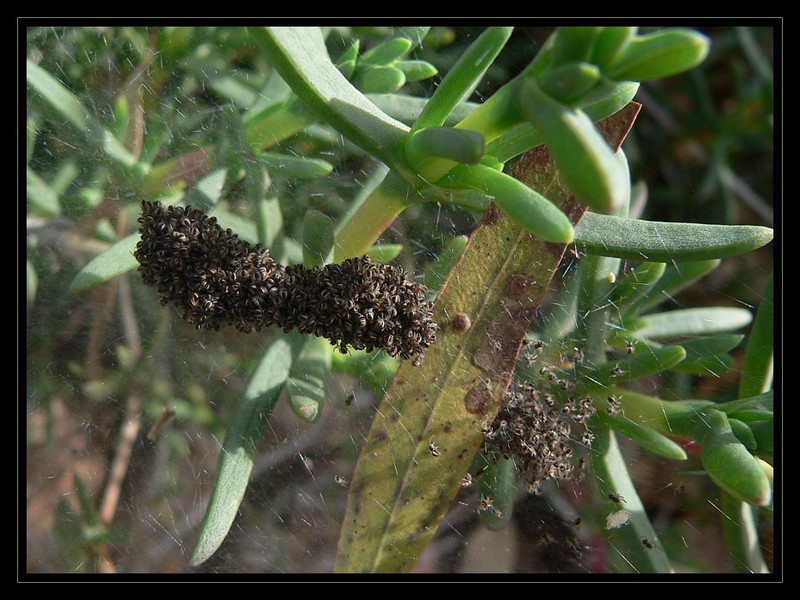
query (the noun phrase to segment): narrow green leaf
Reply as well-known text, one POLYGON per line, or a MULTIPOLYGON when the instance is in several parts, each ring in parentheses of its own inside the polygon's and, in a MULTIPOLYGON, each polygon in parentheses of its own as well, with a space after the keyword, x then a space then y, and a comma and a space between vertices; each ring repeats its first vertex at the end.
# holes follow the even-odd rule
POLYGON ((270 340, 258 365, 252 375, 243 396, 238 401, 221 450, 214 486, 190 561, 192 565, 198 565, 210 558, 224 540, 237 513, 246 489, 253 466, 257 447, 265 424, 289 374, 292 362, 292 350, 289 341, 279 333, 270 340))
POLYGON ((134 269, 138 268, 138 263, 134 257, 133 253, 139 238, 139 233, 134 233, 119 241, 105 251, 94 258, 80 270, 73 280, 69 288, 69 292, 75 293, 84 291, 96 285, 107 281, 134 269))
POLYGON ((739 392, 740 397, 750 396, 764 392, 772 386, 774 345, 773 334, 774 330, 773 319, 773 276, 771 275, 764 290, 747 343, 740 381, 739 392))
MULTIPOLYGON (((544 240, 555 243, 568 243, 572 240, 573 228, 565 214, 543 195, 504 173, 482 165, 458 165, 451 170, 446 179, 459 186, 477 190, 483 192, 517 223, 544 240)), ((440 184, 446 183, 440 180, 440 184)))
POLYGON ((704 261, 666 262, 666 268, 662 277, 649 288, 639 300, 635 301, 626 313, 626 319, 632 315, 650 310, 670 299, 682 290, 686 288, 717 268, 722 262, 718 259, 704 261))
POLYGON ((710 44, 709 39, 698 32, 682 29, 671 29, 633 38, 619 54, 614 62, 604 69, 604 74, 608 77, 618 80, 646 81, 669 76, 691 69, 701 63, 707 56, 710 44))
POLYGON ((729 421, 725 414, 715 409, 705 411, 705 421, 709 428, 702 441, 701 459, 704 467, 713 481, 729 494, 743 502, 756 506, 768 505, 772 496, 771 488, 768 478, 756 460, 734 434, 729 421))
POLYGON ((721 503, 719 508, 724 517, 720 521, 725 542, 725 548, 730 557, 730 563, 736 571, 751 576, 755 573, 768 573, 769 569, 761 554, 757 519, 753 507, 734 498, 728 494, 721 494, 721 503))
POLYGON ((666 436, 651 428, 625 418, 623 414, 613 417, 599 410, 596 417, 601 423, 633 441, 654 454, 673 460, 687 460, 686 451, 678 444, 666 436))
POLYGON ((719 376, 733 368, 733 357, 727 354, 740 343, 744 336, 740 334, 721 334, 713 336, 702 337, 681 342, 681 346, 685 349, 687 354, 686 359, 676 366, 675 370, 703 376, 719 376))
POLYGON ((89 122, 88 113, 77 97, 47 71, 28 59, 26 63, 27 82, 38 94, 42 96, 53 109, 76 128, 85 131, 89 122))
POLYGON ((38 134, 38 115, 34 114, 30 107, 28 109, 28 116, 26 124, 26 164, 29 163, 33 154, 38 134))
POLYGON ((747 309, 735 307, 700 308, 686 309, 662 312, 642 317, 641 326, 635 330, 634 336, 644 339, 679 338, 686 336, 696 336, 727 332, 742 328, 750 323, 752 319, 752 313, 747 309))
POLYGON ((666 264, 661 262, 644 262, 629 269, 624 276, 616 282, 612 289, 611 299, 616 309, 623 310, 640 300, 662 276, 666 268, 666 264))
POLYGON ((384 263, 389 262, 394 259, 399 255, 403 248, 403 244, 377 244, 379 245, 374 245, 365 253, 375 262, 379 262, 384 263))
POLYGON ((385 40, 362 54, 359 60, 359 66, 363 65, 375 65, 379 66, 388 65, 405 56, 412 48, 412 41, 404 37, 396 37, 385 40))
MULTIPOLYGON (((409 126, 413 124, 429 101, 428 99, 399 93, 394 94, 368 94, 367 96, 381 110, 393 118, 409 126)), ((477 108, 477 104, 466 102, 462 102, 457 104, 442 125, 447 126, 454 126, 477 108)))
POLYGON ((60 214, 61 209, 58 195, 55 191, 51 189, 50 185, 45 181, 32 169, 29 166, 26 170, 26 188, 27 200, 35 211, 46 216, 55 216, 60 214))
POLYGON ((512 33, 513 28, 488 28, 467 49, 443 78, 415 121, 412 131, 441 126, 459 102, 464 101, 503 48, 512 33))
POLYGON ((581 250, 588 253, 629 259, 667 262, 676 261, 697 261, 724 258, 749 252, 770 242, 774 236, 771 228, 741 225, 737 226, 636 220, 588 212, 576 229, 576 242, 581 250))
MULTIPOLYGON (((625 508, 630 514, 630 522, 622 527, 611 529, 605 528, 601 530, 602 535, 610 540, 617 552, 609 553, 609 558, 620 573, 631 569, 637 573, 672 573, 672 567, 669 559, 648 516, 629 473, 628 464, 619 447, 614 432, 602 426, 595 431, 595 439, 591 447, 591 465, 598 488, 599 497, 605 500, 604 505, 609 512, 619 510, 619 506, 608 499, 609 493, 625 498, 625 508), (643 539, 651 541, 653 548, 645 548, 642 542, 643 539)), ((602 520, 607 515, 601 513, 597 517, 602 520)))
POLYGON ((771 420, 773 413, 774 393, 770 391, 754 396, 717 404, 714 406, 732 417, 747 422, 758 420, 771 420))
POLYGON ((347 79, 350 79, 354 73, 357 62, 360 45, 360 40, 356 39, 345 49, 336 62, 336 66, 347 79))
POLYGON ((411 82, 424 80, 433 77, 437 74, 437 69, 431 64, 425 61, 417 60, 403 60, 394 65, 404 73, 406 81, 411 82))
POLYGON ((47 103, 56 113, 66 120, 81 133, 88 134, 88 138, 104 150, 108 156, 128 168, 136 163, 136 158, 121 144, 113 134, 95 121, 75 95, 48 72, 32 61, 27 60, 27 82, 47 103))
MULTIPOLYGON (((280 204, 277 198, 262 198, 256 205, 256 218, 258 230, 258 236, 254 238, 256 243, 260 243, 267 248, 271 248, 281 232, 283 228, 283 216, 281 211, 280 204)), ((235 232, 240 230, 231 227, 235 232)))
POLYGON ((728 416, 728 419, 731 429, 738 440, 750 453, 754 453, 757 447, 757 443, 752 431, 748 425, 737 419, 728 416))
POLYGON ((35 300, 38 286, 38 276, 35 268, 33 264, 30 260, 26 260, 26 293, 27 305, 30 307, 35 300))
POLYGON ((275 173, 288 178, 301 179, 308 179, 327 176, 333 169, 333 165, 325 160, 287 155, 281 153, 257 151, 253 155, 275 173))
POLYGON ((591 387, 608 387, 614 384, 630 381, 659 373, 672 368, 686 358, 686 351, 680 346, 675 345, 661 348, 654 348, 649 351, 632 354, 615 361, 608 361, 586 370, 584 375, 591 383, 591 387))

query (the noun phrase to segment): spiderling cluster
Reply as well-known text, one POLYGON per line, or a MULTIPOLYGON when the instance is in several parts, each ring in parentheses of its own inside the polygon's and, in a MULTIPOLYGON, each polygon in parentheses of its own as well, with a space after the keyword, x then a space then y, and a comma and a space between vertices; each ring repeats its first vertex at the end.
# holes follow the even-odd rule
POLYGON ((165 209, 160 203, 143 201, 139 220, 141 237, 134 252, 144 284, 157 288, 162 305, 174 304, 183 318, 200 329, 216 329, 232 325, 244 333, 275 325, 285 329, 328 338, 345 354, 348 346, 362 350, 384 349, 389 355, 414 359, 415 365, 420 363, 424 352, 436 339, 437 327, 431 316, 431 304, 425 300, 426 288, 410 279, 401 267, 373 262, 366 256, 346 260, 340 264, 308 269, 301 265, 283 266, 273 259, 267 249, 241 240, 233 232, 218 225, 217 220, 194 208, 170 207, 165 209))
POLYGON ((532 384, 513 382, 505 396, 503 405, 492 423, 483 430, 487 455, 494 458, 513 458, 517 464, 520 475, 530 493, 539 493, 542 482, 548 479, 568 479, 577 477, 572 458, 576 445, 589 446, 594 439, 585 422, 595 411, 590 396, 577 402, 574 398, 559 406, 550 393, 538 391, 532 384))

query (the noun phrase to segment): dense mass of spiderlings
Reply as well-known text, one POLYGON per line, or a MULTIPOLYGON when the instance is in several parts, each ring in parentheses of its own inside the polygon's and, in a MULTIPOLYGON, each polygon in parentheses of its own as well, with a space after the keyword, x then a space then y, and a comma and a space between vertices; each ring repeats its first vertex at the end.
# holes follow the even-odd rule
POLYGON ((268 249, 242 241, 231 230, 220 227, 215 219, 192 207, 164 207, 159 203, 144 201, 139 219, 141 238, 134 252, 144 284, 157 288, 162 305, 173 304, 185 319, 200 329, 216 329, 231 325, 245 332, 275 325, 284 329, 329 338, 345 354, 348 346, 363 350, 384 349, 389 355, 412 359, 418 365, 425 350, 435 341, 437 327, 431 316, 431 304, 425 300, 426 288, 410 280, 403 268, 374 262, 365 256, 318 268, 307 269, 301 265, 284 266, 272 259, 268 249))
POLYGON ((504 398, 503 405, 494 420, 483 432, 488 455, 497 458, 514 458, 522 479, 531 493, 539 493, 543 482, 548 479, 569 479, 578 477, 572 462, 575 445, 590 446, 593 436, 586 427, 586 420, 595 412, 590 397, 577 402, 573 400, 559 406, 550 394, 537 391, 532 384, 512 383, 504 398))

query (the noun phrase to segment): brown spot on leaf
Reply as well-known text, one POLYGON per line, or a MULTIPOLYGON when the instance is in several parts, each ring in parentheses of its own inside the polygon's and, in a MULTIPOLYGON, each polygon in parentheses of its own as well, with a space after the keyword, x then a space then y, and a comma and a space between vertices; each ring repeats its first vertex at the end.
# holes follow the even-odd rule
POLYGON ((484 414, 487 408, 494 398, 491 391, 482 386, 471 389, 464 398, 465 409, 469 412, 475 414, 484 414))
POLYGON ((516 300, 521 300, 525 295, 528 289, 530 282, 526 276, 519 274, 515 274, 510 277, 505 290, 505 294, 510 298, 516 300))

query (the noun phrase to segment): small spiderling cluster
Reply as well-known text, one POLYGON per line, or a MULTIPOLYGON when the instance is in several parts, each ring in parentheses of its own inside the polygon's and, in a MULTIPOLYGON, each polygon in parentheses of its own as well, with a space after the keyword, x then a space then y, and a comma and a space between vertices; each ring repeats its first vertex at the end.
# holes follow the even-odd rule
POLYGON ((551 394, 538 392, 532 384, 512 383, 504 398, 503 405, 492 423, 483 430, 487 453, 495 458, 513 458, 517 464, 521 476, 531 493, 539 493, 542 482, 548 479, 561 479, 578 478, 571 460, 576 445, 590 446, 593 436, 586 425, 586 421, 595 411, 590 396, 579 401, 572 399, 558 407, 551 394))
POLYGON ((383 349, 390 355, 414 359, 415 365, 420 363, 424 352, 436 339, 437 324, 431 318, 431 304, 425 300, 426 288, 410 280, 403 268, 373 262, 366 256, 349 259, 339 264, 309 269, 299 265, 285 267, 274 260, 267 249, 241 240, 231 230, 220 227, 215 219, 192 207, 162 207, 161 203, 144 201, 139 219, 141 238, 136 247, 135 254, 144 283, 157 288, 162 305, 174 304, 182 317, 200 329, 216 329, 232 325, 244 333, 275 325, 284 329, 329 338, 345 354, 348 346, 361 350, 383 349))

